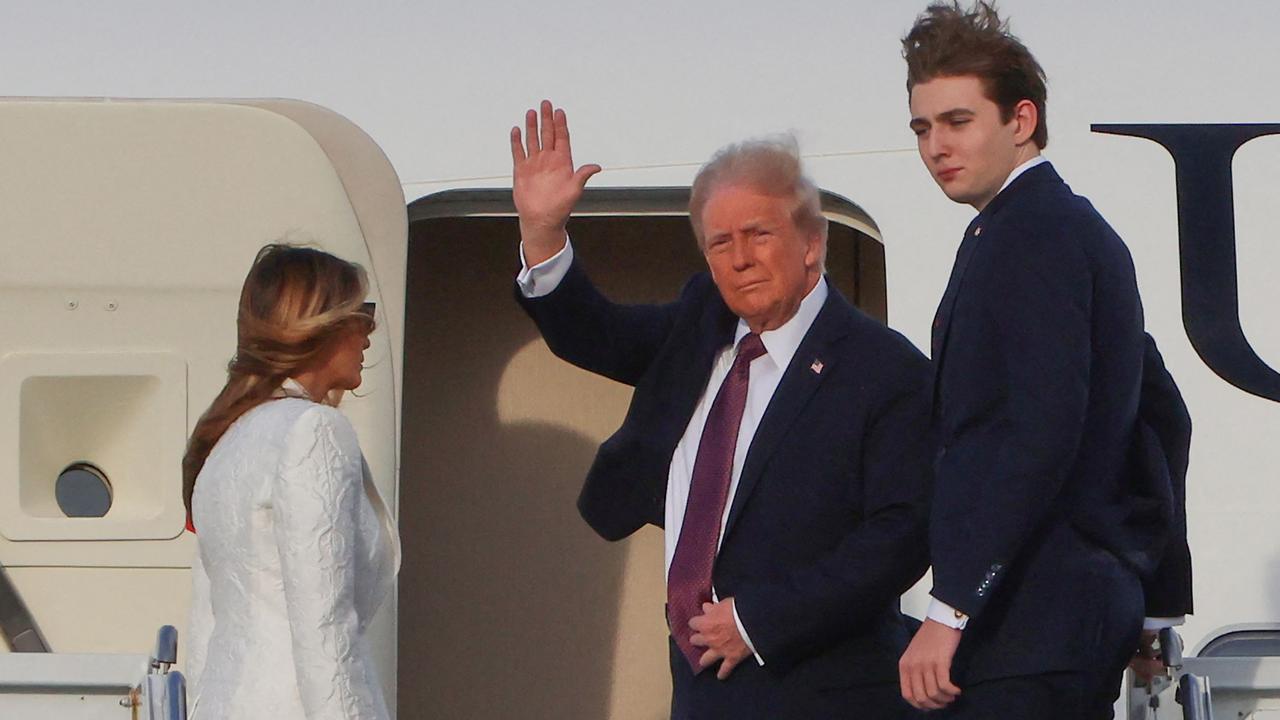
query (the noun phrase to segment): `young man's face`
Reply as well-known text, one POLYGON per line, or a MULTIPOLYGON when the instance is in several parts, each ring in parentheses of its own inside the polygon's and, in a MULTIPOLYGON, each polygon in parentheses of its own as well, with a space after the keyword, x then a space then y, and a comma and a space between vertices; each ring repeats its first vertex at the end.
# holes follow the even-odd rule
POLYGON ((968 204, 980 211, 998 192, 1008 176, 1017 165, 1039 152, 1028 137, 1034 128, 1035 118, 1031 118, 1031 128, 1026 128, 1026 119, 1017 113, 1007 123, 1002 121, 1000 107, 986 96, 982 81, 974 76, 937 77, 914 86, 910 94, 911 128, 916 135, 921 158, 940 188, 953 201, 968 204))

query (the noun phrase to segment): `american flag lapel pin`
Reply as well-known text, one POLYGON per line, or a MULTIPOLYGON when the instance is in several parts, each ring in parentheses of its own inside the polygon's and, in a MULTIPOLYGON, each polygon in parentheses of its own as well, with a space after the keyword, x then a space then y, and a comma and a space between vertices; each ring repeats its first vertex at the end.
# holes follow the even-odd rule
POLYGON ((812 363, 810 367, 811 371, 815 374, 821 374, 823 370, 824 366, 823 362, 819 359, 815 358, 812 363))

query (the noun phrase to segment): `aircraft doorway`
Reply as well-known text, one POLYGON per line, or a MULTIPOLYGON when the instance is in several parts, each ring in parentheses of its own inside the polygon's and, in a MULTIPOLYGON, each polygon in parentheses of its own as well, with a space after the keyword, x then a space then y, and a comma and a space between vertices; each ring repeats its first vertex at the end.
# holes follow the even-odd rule
MULTIPOLYGON (((553 357, 513 298, 519 235, 509 191, 449 191, 410 204, 399 513, 404 555, 399 591, 398 717, 656 720, 670 712, 660 530, 647 528, 621 543, 606 543, 579 518, 575 504, 582 480, 599 443, 617 428, 626 410, 631 388, 573 368, 553 357)), ((654 303, 675 298, 689 275, 705 267, 684 213, 688 189, 589 189, 569 227, 577 255, 599 287, 613 300, 654 303)), ((834 287, 869 314, 885 319, 884 253, 873 221, 851 202, 826 193, 823 207, 832 218, 827 265, 834 287)))

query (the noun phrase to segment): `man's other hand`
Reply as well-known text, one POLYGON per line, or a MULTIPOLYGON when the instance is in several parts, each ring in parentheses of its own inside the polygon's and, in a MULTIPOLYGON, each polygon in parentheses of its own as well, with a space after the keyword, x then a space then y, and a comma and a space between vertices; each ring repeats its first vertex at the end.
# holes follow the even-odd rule
POLYGON ((1133 670, 1139 686, 1149 686, 1155 676, 1163 675, 1167 670, 1162 655, 1154 647, 1158 632, 1153 630, 1143 630, 1137 653, 1131 660, 1129 666, 1133 670))
POLYGON ((590 164, 574 170, 566 115, 563 109, 554 109, 550 101, 542 100, 539 112, 532 109, 526 111, 524 143, 519 126, 511 129, 510 140, 513 163, 513 198, 518 213, 526 264, 531 267, 553 256, 564 246, 565 226, 574 206, 583 193, 587 180, 601 169, 599 165, 590 164))
POLYGON ((726 598, 716 603, 704 603, 702 607, 703 614, 689 620, 689 626, 694 632, 691 638, 692 645, 708 648, 700 659, 701 667, 706 668, 720 661, 717 677, 721 680, 727 679, 735 667, 752 653, 738 631, 733 610, 733 598, 726 598))
POLYGON ((931 620, 926 620, 915 635, 899 662, 901 692, 904 699, 917 709, 934 710, 945 708, 961 694, 961 689, 953 684, 950 677, 952 661, 963 632, 931 620))

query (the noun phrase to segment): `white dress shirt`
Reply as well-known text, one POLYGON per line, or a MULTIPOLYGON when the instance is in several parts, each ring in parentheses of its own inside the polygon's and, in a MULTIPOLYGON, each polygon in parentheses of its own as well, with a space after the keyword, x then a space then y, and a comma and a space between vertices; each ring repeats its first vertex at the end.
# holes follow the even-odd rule
POLYGON ((1002 192, 1005 189, 1019 176, 1029 170, 1048 161, 1043 155, 1037 155, 1036 156, 1023 162, 1014 168, 1004 182, 998 192, 1002 192))
MULTIPOLYGON (((935 598, 931 598, 926 617, 954 629, 964 629, 968 621, 968 617, 951 606, 935 598)), ((1041 155, 1037 155, 1014 168, 1002 185, 999 192, 1003 192, 1016 178, 1030 169, 1047 162, 1047 158, 1041 155)), ((1185 622, 1185 616, 1181 617, 1149 617, 1144 619, 1144 630, 1154 630, 1181 625, 1185 622)))
MULTIPOLYGON (((829 291, 825 278, 821 278, 802 301, 795 315, 779 328, 761 333, 760 338, 767 352, 751 363, 747 399, 737 438, 729 490, 721 523, 721 539, 731 509, 746 455, 761 420, 790 362, 826 300, 829 291)), ((738 344, 751 330, 743 319, 739 319, 732 344, 722 349, 714 361, 707 385, 673 454, 669 468, 664 519, 665 554, 664 577, 669 573, 682 526, 695 462, 706 420, 718 391, 734 363, 738 344)), ((517 280, 525 297, 540 297, 553 291, 565 275, 573 259, 571 243, 566 239, 565 247, 553 257, 533 267, 526 266, 522 245, 521 254, 522 269, 517 280)), ((734 616, 739 632, 760 665, 765 661, 755 650, 735 608, 734 616)))

